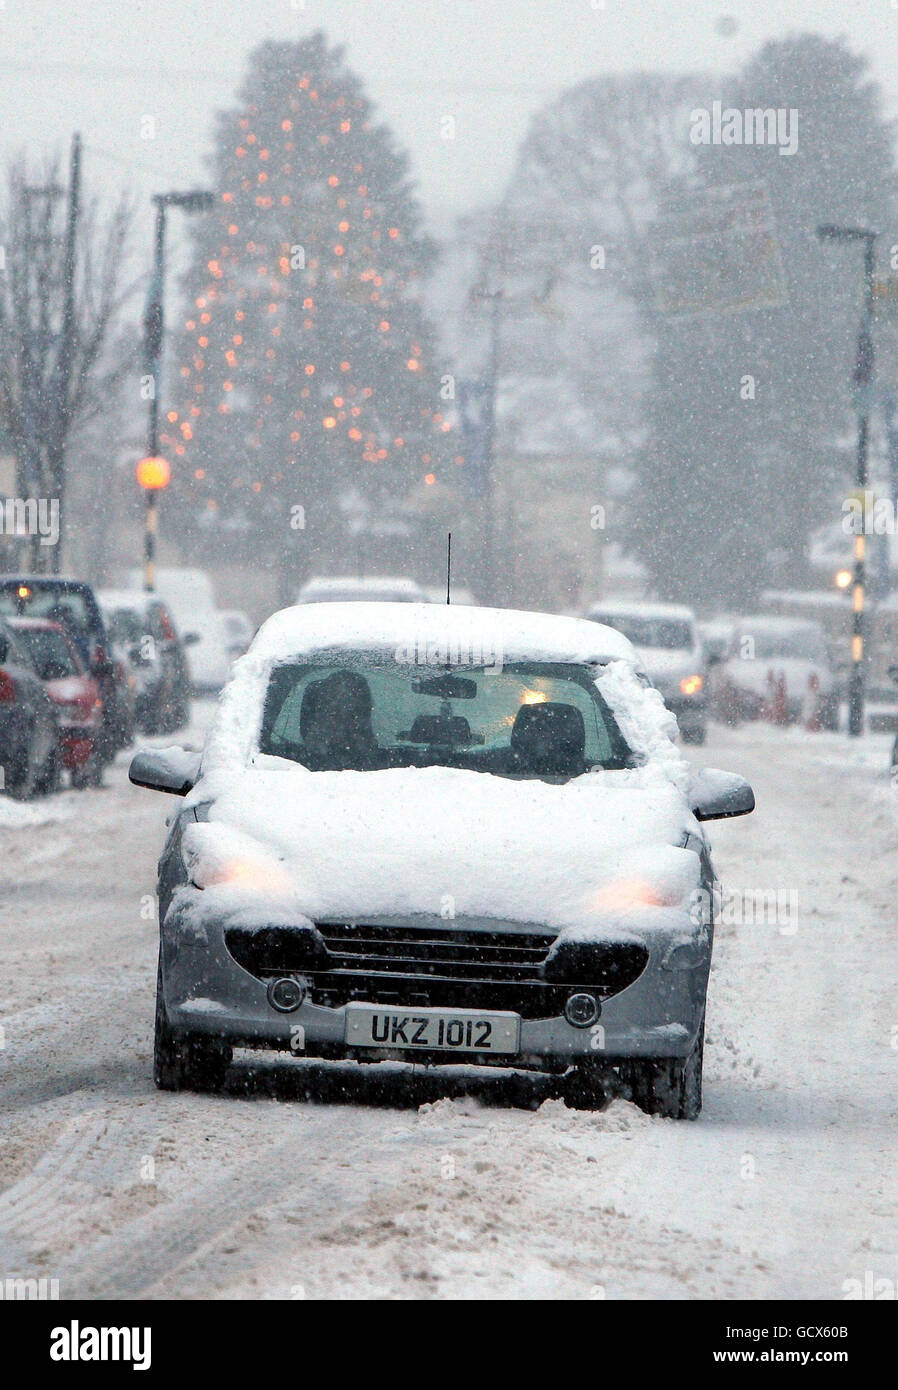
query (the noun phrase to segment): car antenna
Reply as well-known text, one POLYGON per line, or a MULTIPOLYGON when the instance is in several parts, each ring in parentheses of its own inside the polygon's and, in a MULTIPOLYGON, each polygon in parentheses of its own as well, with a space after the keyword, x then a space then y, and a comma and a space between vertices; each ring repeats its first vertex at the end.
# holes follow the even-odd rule
POLYGON ((451 583, 451 531, 447 533, 447 578, 446 601, 448 607, 451 601, 450 589, 451 583))

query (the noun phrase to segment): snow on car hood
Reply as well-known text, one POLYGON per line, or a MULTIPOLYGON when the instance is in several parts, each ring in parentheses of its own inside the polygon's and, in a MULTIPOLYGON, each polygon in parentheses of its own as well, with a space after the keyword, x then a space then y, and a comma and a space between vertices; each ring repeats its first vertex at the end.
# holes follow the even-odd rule
POLYGON ((211 894, 205 905, 233 912, 250 903, 255 917, 263 901, 302 920, 379 916, 482 917, 545 924, 555 928, 595 929, 603 937, 629 923, 671 925, 671 911, 681 911, 698 883, 698 855, 682 847, 691 817, 680 792, 668 781, 661 783, 646 769, 585 775, 566 784, 515 780, 450 768, 316 773, 288 764, 283 770, 248 768, 209 806, 209 818, 185 829, 183 846, 192 882, 211 894))

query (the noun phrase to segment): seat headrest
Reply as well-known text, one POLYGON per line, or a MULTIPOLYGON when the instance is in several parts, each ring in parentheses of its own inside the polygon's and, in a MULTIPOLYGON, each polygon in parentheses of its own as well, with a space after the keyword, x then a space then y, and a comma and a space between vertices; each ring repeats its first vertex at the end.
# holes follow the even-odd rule
POLYGON ((512 750, 534 770, 543 772, 572 773, 578 770, 585 753, 585 726, 581 711, 574 706, 559 702, 545 702, 540 704, 522 705, 515 718, 510 740, 512 750))

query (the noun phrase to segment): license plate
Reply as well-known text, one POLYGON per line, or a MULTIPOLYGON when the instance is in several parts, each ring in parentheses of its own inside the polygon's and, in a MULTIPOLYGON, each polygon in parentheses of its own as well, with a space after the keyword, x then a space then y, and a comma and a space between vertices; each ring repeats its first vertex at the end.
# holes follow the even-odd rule
POLYGON ((512 1054, 519 1051, 520 1017, 512 1012, 481 1013, 471 1010, 447 1011, 429 1008, 394 1010, 366 1004, 348 1004, 345 1009, 345 1042, 355 1046, 413 1050, 437 1050, 458 1053, 479 1053, 512 1054))

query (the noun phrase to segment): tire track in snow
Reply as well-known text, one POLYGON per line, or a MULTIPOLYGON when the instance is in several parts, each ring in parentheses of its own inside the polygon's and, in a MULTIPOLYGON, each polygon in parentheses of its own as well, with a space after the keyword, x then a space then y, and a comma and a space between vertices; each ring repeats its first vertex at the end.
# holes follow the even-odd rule
MULTIPOLYGON (((213 1246, 222 1235, 288 1193, 309 1213, 307 1231, 317 1234, 349 1210, 364 1205, 379 1179, 364 1175, 350 1162, 354 1153, 363 1154, 370 1168, 373 1147, 385 1146, 382 1115, 353 1113, 353 1139, 347 1146, 345 1133, 340 1133, 341 1159, 349 1165, 339 1171, 331 1166, 336 1141, 330 1115, 310 1142, 305 1126, 286 1140, 266 1149, 247 1164, 233 1166, 219 1178, 131 1221, 119 1234, 78 1250, 76 1257, 60 1264, 59 1276, 69 1298, 137 1298, 150 1295, 154 1285, 176 1273, 177 1268, 213 1246)), ((384 1179, 383 1186, 395 1185, 395 1171, 391 1183, 384 1179)))

